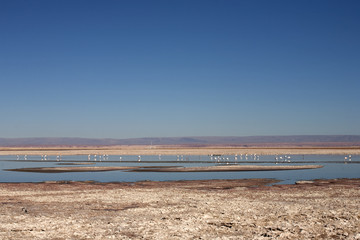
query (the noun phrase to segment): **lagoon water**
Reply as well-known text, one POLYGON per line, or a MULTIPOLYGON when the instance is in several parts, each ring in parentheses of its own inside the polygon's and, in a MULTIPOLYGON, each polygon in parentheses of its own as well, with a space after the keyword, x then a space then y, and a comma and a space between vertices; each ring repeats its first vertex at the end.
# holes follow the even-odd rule
POLYGON ((46 160, 40 156, 17 156, 11 155, 7 156, 0 156, 0 182, 32 182, 55 181, 87 181, 110 182, 130 182, 151 180, 152 181, 196 180, 215 179, 235 179, 258 178, 271 178, 281 180, 281 184, 292 184, 300 180, 344 178, 360 178, 360 155, 352 155, 349 161, 349 155, 293 155, 289 156, 281 155, 276 156, 272 155, 255 156, 251 155, 247 156, 236 156, 232 155, 222 156, 213 156, 175 155, 169 156, 165 155, 161 156, 156 155, 148 156, 126 156, 122 155, 96 156, 92 155, 88 161, 88 155, 60 156, 47 156, 46 160), (323 165, 324 167, 319 169, 274 171, 256 171, 234 172, 135 172, 120 171, 90 172, 50 173, 17 172, 15 171, 6 171, 9 169, 43 167, 90 166, 180 166, 187 167, 220 165, 221 164, 262 165, 309 165, 323 165), (69 165, 79 163, 90 163, 92 165, 69 165))

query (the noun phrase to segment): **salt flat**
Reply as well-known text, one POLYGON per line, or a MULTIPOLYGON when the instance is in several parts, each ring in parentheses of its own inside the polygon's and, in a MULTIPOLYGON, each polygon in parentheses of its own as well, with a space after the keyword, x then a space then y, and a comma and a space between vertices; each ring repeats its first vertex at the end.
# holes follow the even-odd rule
POLYGON ((360 179, 319 180, 302 182, 294 185, 265 185, 276 181, 265 179, 247 179, 243 180, 214 180, 192 181, 118 183, 74 182, 19 183, 0 183, 0 239, 360 239, 360 179))

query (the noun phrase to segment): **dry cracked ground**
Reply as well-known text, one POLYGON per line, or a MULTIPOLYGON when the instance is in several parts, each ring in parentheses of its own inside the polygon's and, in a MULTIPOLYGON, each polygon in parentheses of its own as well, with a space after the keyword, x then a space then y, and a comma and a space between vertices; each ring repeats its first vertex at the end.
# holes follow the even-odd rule
POLYGON ((360 239, 360 179, 319 180, 291 185, 268 185, 273 180, 259 179, 227 180, 118 183, 70 182, 24 183, 0 183, 0 239, 172 239, 360 239))

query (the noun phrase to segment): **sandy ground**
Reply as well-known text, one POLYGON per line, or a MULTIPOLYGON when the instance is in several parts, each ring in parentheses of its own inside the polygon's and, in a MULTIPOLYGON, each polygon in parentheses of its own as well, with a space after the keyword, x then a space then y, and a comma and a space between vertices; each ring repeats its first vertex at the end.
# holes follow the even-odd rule
POLYGON ((195 181, 119 183, 63 182, 33 183, 0 183, 0 239, 171 239, 360 239, 360 179, 354 179, 306 181, 295 185, 281 185, 265 186, 273 180, 217 180, 195 181))
POLYGON ((97 147, 45 147, 41 148, 35 147, 17 147, 13 148, 9 147, 0 147, 0 155, 44 155, 42 154, 51 155, 82 155, 95 154, 100 155, 104 154, 113 155, 159 155, 157 154, 166 155, 202 155, 219 154, 224 155, 247 154, 269 155, 282 154, 333 154, 346 155, 351 154, 353 155, 360 154, 360 147, 335 147, 331 148, 311 147, 251 147, 212 146, 206 147, 167 146, 119 146, 97 147))

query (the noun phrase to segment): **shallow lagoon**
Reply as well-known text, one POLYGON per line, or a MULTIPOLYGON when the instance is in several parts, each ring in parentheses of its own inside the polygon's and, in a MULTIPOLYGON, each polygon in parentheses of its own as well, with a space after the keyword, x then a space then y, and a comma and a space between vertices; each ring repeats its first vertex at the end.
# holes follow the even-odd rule
MULTIPOLYGON (((46 161, 44 156, 24 156, 11 155, 7 156, 0 156, 0 182, 27 182, 60 181, 66 180, 77 181, 87 181, 89 180, 103 182, 130 182, 150 180, 157 181, 192 180, 217 179, 271 178, 278 179, 283 183, 293 183, 300 180, 344 178, 360 178, 360 155, 352 155, 350 159, 348 155, 275 155, 262 155, 264 156, 244 155, 209 156, 189 155, 159 155, 141 156, 127 155, 129 156, 111 155, 107 156, 101 155, 91 155, 89 160, 89 155, 57 156, 46 156, 46 161), (66 167, 66 164, 73 164, 79 162, 92 164, 83 166, 181 166, 185 167, 206 166, 212 166, 222 164, 263 165, 289 165, 287 164, 298 165, 317 164, 325 166, 319 169, 275 171, 224 172, 131 172, 123 171, 89 172, 49 173, 39 173, 6 171, 6 169, 42 167, 66 167)), ((82 165, 68 165, 69 167, 82 165)))

